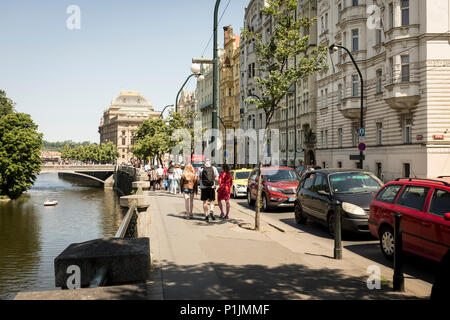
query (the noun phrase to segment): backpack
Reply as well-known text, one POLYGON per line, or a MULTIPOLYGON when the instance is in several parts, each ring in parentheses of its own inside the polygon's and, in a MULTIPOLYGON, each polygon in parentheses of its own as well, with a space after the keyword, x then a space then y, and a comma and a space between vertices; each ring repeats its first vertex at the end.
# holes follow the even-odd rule
POLYGON ((215 179, 214 170, 212 166, 210 167, 203 167, 201 178, 202 185, 206 187, 213 187, 214 185, 215 179))

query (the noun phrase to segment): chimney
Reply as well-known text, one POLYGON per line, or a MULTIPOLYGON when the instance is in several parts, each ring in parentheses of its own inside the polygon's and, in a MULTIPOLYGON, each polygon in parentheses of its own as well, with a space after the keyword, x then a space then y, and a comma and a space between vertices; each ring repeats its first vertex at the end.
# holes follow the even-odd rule
POLYGON ((228 25, 223 27, 224 31, 224 45, 230 41, 232 39, 233 35, 233 29, 231 25, 228 25))

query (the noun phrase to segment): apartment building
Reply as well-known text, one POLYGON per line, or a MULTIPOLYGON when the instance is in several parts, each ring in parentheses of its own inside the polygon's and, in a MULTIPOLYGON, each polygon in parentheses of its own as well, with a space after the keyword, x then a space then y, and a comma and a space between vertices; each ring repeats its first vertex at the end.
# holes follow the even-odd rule
POLYGON ((317 73, 317 164, 326 167, 339 167, 356 168, 358 161, 350 160, 349 156, 359 154, 358 144, 363 142, 367 145, 363 168, 373 172, 386 181, 402 177, 415 177, 428 178, 450 174, 450 49, 449 40, 450 9, 448 0, 338 0, 332 1, 318 0, 317 13, 319 22, 317 27, 319 43, 325 45, 337 44, 346 48, 351 52, 361 71, 364 82, 364 104, 363 115, 365 136, 359 136, 360 120, 361 80, 348 53, 341 49, 328 56, 329 69, 317 73))

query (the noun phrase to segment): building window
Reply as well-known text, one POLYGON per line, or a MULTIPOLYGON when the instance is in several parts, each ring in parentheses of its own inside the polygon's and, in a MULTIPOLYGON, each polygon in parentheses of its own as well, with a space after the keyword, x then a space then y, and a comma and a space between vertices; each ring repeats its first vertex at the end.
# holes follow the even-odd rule
POLYGON ((389 27, 391 30, 394 26, 394 10, 393 3, 390 3, 389 6, 389 27))
POLYGON ((390 82, 391 84, 394 83, 394 73, 395 73, 393 57, 392 57, 390 58, 389 59, 390 76, 390 82))
POLYGON ((343 130, 344 129, 340 128, 338 130, 338 144, 339 148, 342 148, 343 144, 343 130))
POLYGON ((382 29, 378 27, 376 30, 376 42, 377 46, 379 44, 381 44, 382 40, 382 29))
POLYGON ((410 144, 412 141, 412 122, 411 118, 405 118, 404 121, 404 143, 406 144, 410 144))
POLYGON ((407 55, 403 55, 405 56, 401 56, 401 66, 402 82, 409 82, 410 80, 410 73, 409 56, 407 55))
POLYGON ((342 84, 339 84, 338 87, 338 102, 340 103, 342 101, 343 97, 342 84))
POLYGON ((338 5, 338 22, 341 21, 342 17, 342 5, 340 2, 338 5))
POLYGON ((294 131, 290 131, 289 134, 289 139, 288 146, 289 144, 289 149, 292 150, 294 146, 294 140, 295 136, 294 135, 294 131))
POLYGON ((377 145, 381 145, 383 144, 382 133, 382 123, 380 122, 378 123, 376 123, 377 133, 377 145))
POLYGON ((352 0, 352 6, 358 6, 358 0, 352 0))
POLYGON ((352 95, 353 97, 357 97, 358 96, 359 82, 358 75, 353 75, 352 78, 352 95))
POLYGON ((403 168, 404 179, 405 178, 410 178, 410 165, 409 163, 404 163, 403 168))
POLYGON ((325 16, 325 31, 329 30, 328 29, 328 13, 326 13, 325 16))
POLYGON ((228 90, 228 96, 232 96, 232 91, 230 87, 228 90))
POLYGON ((354 52, 359 50, 359 30, 357 29, 353 29, 352 32, 352 51, 354 52))
POLYGON ((297 149, 302 149, 303 143, 302 138, 303 140, 303 130, 297 130, 297 149))
POLYGON ((324 131, 321 131, 321 147, 323 150, 324 146, 324 131))
POLYGON ((381 179, 382 179, 382 163, 376 163, 376 173, 378 178, 381 179))
POLYGON ((126 145, 126 139, 124 138, 122 138, 122 145, 126 145))
POLYGON ((328 148, 328 130, 325 130, 325 148, 328 148))
POLYGON ((401 3, 401 10, 402 26, 407 26, 410 24, 409 9, 409 0, 402 0, 401 3))
POLYGON ((359 137, 359 125, 358 123, 354 123, 352 126, 352 140, 353 146, 357 146, 359 137))
POLYGON ((338 161, 337 166, 338 168, 342 168, 342 161, 338 161))
POLYGON ((382 93, 382 71, 381 69, 376 71, 376 92, 378 93, 382 93))

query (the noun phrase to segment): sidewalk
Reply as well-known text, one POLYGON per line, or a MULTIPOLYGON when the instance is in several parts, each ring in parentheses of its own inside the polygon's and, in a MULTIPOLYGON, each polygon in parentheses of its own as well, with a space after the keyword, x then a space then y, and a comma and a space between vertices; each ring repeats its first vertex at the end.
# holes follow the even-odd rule
POLYGON ((181 195, 174 195, 163 192, 150 192, 151 208, 150 242, 153 268, 148 294, 150 299, 357 299, 416 299, 427 298, 432 290, 430 284, 405 274, 406 293, 396 293, 392 291, 392 269, 380 265, 382 283, 381 290, 369 290, 366 283, 369 276, 366 269, 376 263, 344 249, 343 260, 333 260, 333 243, 314 236, 267 217, 261 217, 261 232, 250 230, 254 224, 254 213, 250 210, 240 207, 232 206, 229 220, 218 220, 219 208, 215 206, 216 221, 205 222, 201 202, 196 199, 194 203, 194 219, 188 221, 184 217, 184 201, 181 195))

